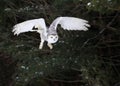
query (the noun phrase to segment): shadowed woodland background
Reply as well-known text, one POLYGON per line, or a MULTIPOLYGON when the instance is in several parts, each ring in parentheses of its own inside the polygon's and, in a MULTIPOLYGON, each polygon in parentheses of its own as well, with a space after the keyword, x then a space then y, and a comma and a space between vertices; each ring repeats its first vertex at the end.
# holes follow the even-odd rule
POLYGON ((0 0, 0 86, 120 86, 120 28, 120 0, 0 0), (35 33, 24 33, 19 35, 18 37, 13 35, 12 30, 13 25, 26 20, 37 18, 45 18, 48 27, 54 19, 59 16, 71 16, 80 18, 88 20, 91 26, 87 32, 79 31, 64 31, 62 28, 58 27, 58 31, 60 39, 54 46, 53 50, 51 50, 45 45, 42 50, 38 49, 40 39, 39 34, 35 33))

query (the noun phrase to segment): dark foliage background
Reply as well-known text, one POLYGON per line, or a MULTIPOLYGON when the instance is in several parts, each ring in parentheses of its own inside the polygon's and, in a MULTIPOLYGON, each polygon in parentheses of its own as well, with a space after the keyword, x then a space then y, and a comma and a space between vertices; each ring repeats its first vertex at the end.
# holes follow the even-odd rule
POLYGON ((0 0, 0 86, 119 86, 120 84, 120 68, 119 70, 120 64, 120 26, 120 0, 0 0), (37 18, 41 18, 41 17, 45 18, 47 25, 50 25, 53 20, 59 16, 72 16, 82 18, 88 20, 91 26, 88 32, 78 31, 65 31, 59 27, 58 31, 60 38, 59 42, 55 44, 53 50, 49 50, 47 46, 44 46, 43 50, 39 50, 38 47, 40 39, 39 38, 39 34, 35 33, 24 33, 17 37, 13 35, 12 30, 13 25, 17 23, 22 22, 26 20, 37 18))

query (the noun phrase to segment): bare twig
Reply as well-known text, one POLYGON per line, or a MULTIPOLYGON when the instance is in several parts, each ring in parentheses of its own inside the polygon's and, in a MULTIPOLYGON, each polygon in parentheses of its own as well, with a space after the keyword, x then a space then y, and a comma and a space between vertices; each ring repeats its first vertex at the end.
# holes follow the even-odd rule
POLYGON ((72 83, 82 82, 80 81, 82 80, 78 80, 68 81, 64 80, 54 79, 44 78, 47 80, 57 82, 55 81, 59 82, 72 83))
POLYGON ((83 44, 81 48, 81 49, 84 48, 85 45, 90 41, 96 38, 104 32, 106 28, 103 29, 95 36, 86 40, 83 44))
POLYGON ((119 12, 117 12, 115 16, 113 18, 107 25, 107 27, 110 27, 111 25, 119 15, 119 12))

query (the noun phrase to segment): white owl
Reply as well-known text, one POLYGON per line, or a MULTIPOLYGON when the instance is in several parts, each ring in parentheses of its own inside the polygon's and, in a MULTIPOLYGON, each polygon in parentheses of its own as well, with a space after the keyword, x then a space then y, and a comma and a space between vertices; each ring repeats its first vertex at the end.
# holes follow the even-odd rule
POLYGON ((40 42, 39 49, 42 49, 43 47, 44 42, 46 41, 48 42, 47 44, 50 49, 52 49, 53 48, 52 43, 56 43, 58 41, 57 26, 59 23, 63 29, 66 30, 80 30, 87 31, 90 26, 88 23, 89 22, 83 19, 72 17, 59 17, 55 19, 52 23, 48 29, 45 23, 45 20, 42 18, 30 20, 25 21, 21 23, 16 24, 13 28, 12 32, 14 32, 14 35, 19 35, 20 33, 29 32, 29 31, 34 32, 38 32, 40 35, 41 40, 40 42), (37 28, 37 30, 33 29, 33 27, 37 28))

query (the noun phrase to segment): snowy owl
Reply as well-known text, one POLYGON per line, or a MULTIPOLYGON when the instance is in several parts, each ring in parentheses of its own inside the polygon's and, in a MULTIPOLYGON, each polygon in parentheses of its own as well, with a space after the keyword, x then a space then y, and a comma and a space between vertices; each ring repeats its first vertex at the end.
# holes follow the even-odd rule
POLYGON ((25 21, 21 23, 16 24, 13 28, 12 32, 14 32, 14 35, 19 35, 20 33, 29 32, 29 31, 34 32, 38 32, 40 35, 41 40, 40 42, 39 49, 42 49, 43 47, 44 42, 47 41, 47 44, 50 49, 54 48, 53 47, 52 44, 57 42, 58 40, 57 27, 59 23, 63 29, 66 30, 80 30, 87 31, 90 26, 88 23, 88 21, 83 19, 72 17, 58 17, 51 23, 50 27, 48 27, 46 26, 44 18, 34 19, 25 21), (32 28, 37 28, 37 30, 35 29, 32 28))

